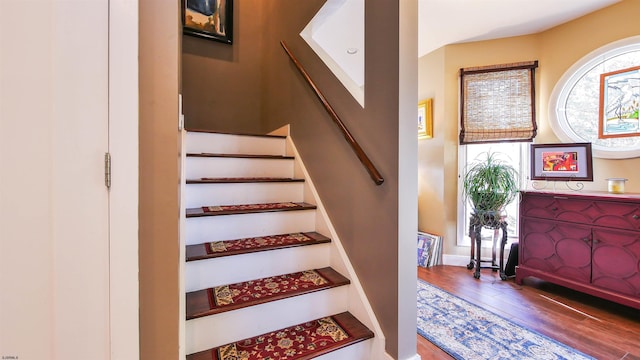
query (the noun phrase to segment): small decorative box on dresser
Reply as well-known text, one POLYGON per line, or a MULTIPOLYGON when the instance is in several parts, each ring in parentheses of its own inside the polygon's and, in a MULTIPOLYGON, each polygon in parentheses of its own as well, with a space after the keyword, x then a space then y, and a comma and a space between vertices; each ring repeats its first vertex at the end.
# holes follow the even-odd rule
POLYGON ((521 284, 524 277, 532 276, 570 288, 622 304, 640 309, 640 194, 611 194, 604 192, 571 192, 521 191, 520 209, 519 264, 516 269, 516 283, 521 284))

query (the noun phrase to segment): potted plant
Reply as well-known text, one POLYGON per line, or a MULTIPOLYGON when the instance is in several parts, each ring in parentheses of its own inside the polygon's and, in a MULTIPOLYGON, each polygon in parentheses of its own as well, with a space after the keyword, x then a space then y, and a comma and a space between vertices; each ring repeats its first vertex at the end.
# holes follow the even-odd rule
POLYGON ((510 203, 516 196, 519 190, 518 174, 515 168, 499 157, 499 153, 493 152, 487 152, 482 154, 471 163, 467 169, 463 181, 463 190, 464 198, 470 201, 473 207, 477 219, 483 223, 494 223, 500 219, 500 214, 506 205, 510 203))

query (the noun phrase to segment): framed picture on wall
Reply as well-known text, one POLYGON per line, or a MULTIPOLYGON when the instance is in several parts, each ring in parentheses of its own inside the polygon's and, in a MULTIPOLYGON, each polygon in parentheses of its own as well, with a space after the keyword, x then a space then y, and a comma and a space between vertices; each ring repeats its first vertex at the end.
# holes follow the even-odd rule
POLYGON ((183 30, 183 34, 204 38, 229 44, 232 44, 233 20, 233 0, 181 0, 182 8, 183 30))
POLYGON ((425 100, 418 103, 418 139, 433 138, 433 128, 432 105, 432 99, 430 98, 425 100))
POLYGON ((610 138, 619 137, 640 136, 640 121, 639 117, 640 99, 640 66, 633 67, 606 73, 600 74, 599 138, 610 138))
POLYGON ((591 143, 560 143, 558 144, 531 144, 531 172, 530 176, 531 180, 573 181, 593 181, 592 154, 591 143))

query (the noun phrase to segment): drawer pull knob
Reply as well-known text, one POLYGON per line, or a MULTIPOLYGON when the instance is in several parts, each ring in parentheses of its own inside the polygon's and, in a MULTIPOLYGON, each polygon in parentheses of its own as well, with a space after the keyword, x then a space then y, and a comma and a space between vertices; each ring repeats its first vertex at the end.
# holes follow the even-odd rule
POLYGON ((635 220, 638 220, 640 217, 636 214, 635 214, 631 217, 635 220))
POLYGON ((558 207, 552 207, 551 210, 553 211, 557 211, 558 209, 558 207))
POLYGON ((590 242, 589 241, 589 238, 583 238, 582 240, 586 243, 590 242))

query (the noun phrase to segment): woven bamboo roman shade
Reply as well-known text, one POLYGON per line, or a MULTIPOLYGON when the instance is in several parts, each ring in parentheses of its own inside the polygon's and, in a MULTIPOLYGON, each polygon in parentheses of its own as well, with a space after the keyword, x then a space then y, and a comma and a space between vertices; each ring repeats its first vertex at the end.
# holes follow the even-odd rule
POLYGON ((466 68, 460 69, 461 92, 461 119, 460 144, 518 141, 531 141, 536 136, 537 128, 535 112, 535 69, 538 65, 537 61, 466 68))

